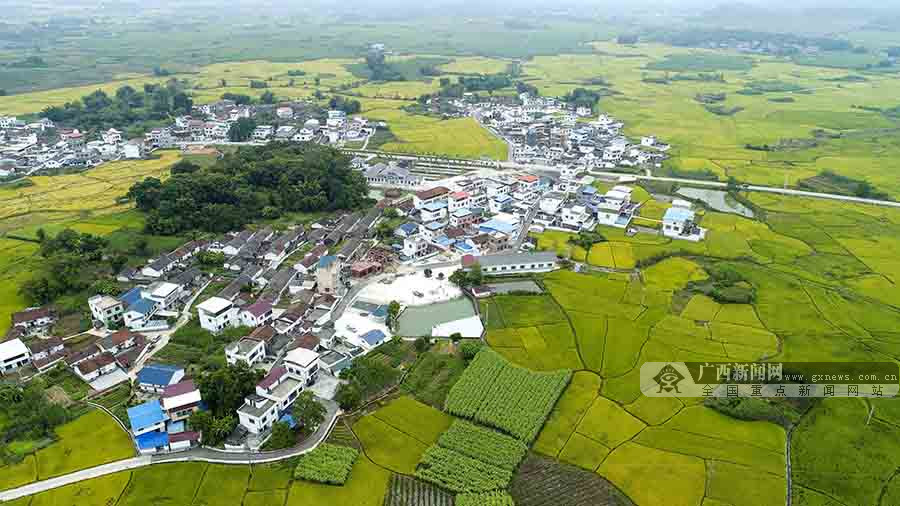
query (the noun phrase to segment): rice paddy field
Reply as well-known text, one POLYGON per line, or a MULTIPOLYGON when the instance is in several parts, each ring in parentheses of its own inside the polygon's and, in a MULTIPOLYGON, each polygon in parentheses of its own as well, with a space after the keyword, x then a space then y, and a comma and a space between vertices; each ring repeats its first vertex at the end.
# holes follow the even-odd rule
MULTIPOLYGON (((51 235, 65 228, 108 237, 113 243, 127 239, 121 230, 139 231, 143 224, 143 218, 135 212, 131 212, 132 203, 121 203, 118 199, 125 195, 132 184, 147 177, 166 178, 169 173, 169 167, 178 161, 180 154, 175 151, 158 151, 158 158, 148 160, 111 162, 79 173, 55 176, 35 176, 28 178, 31 184, 0 187, 0 331, 5 332, 10 324, 10 314, 26 307, 26 302, 18 293, 19 287, 32 274, 38 245, 34 242, 38 228, 51 235)), ((160 242, 167 248, 173 240, 160 238, 149 242, 160 242)))
MULTIPOLYGON (((895 262, 889 257, 900 230, 898 209, 748 193, 747 198, 762 211, 763 221, 707 211, 700 222, 710 229, 706 242, 682 244, 642 233, 628 238, 609 228, 600 228, 613 252, 627 247, 637 262, 661 254, 678 254, 638 270, 581 274, 562 271, 543 276, 543 285, 571 324, 579 367, 565 362, 557 365, 579 369, 535 444, 535 451, 604 476, 639 504, 777 504, 785 502, 785 428, 773 422, 737 420, 689 399, 664 399, 641 396, 638 384, 638 368, 645 361, 697 360, 871 361, 900 358, 896 338, 900 315, 895 262), (706 279, 709 265, 733 267, 756 290, 751 304, 725 303, 685 288, 706 279), (646 487, 647 475, 662 477, 653 487, 646 487)), ((793 504, 877 504, 879 495, 896 493, 890 485, 896 458, 895 438, 887 435, 896 415, 889 401, 870 404, 829 399, 813 407, 793 429, 793 504), (852 468, 859 487, 833 477, 852 468), (873 413, 873 420, 866 426, 861 420, 873 413), (884 467, 867 463, 887 461, 884 467)), ((551 232, 538 235, 539 246, 601 267, 619 267, 605 258, 570 246, 564 233, 551 232)), ((527 355, 510 354, 510 359, 529 366, 527 355)), ((511 324, 506 317, 495 326, 511 324)), ((498 334, 488 331, 488 342, 498 334)))
POLYGON ((13 488, 37 481, 44 480, 79 470, 134 456, 135 452, 131 439, 110 416, 100 410, 92 410, 76 419, 57 428, 57 441, 26 456, 22 463, 0 466, 0 489, 13 488))
POLYGON ((775 58, 739 56, 720 51, 693 50, 650 44, 623 47, 613 43, 595 42, 595 54, 537 56, 522 65, 526 77, 546 95, 561 95, 576 87, 592 88, 588 80, 602 77, 616 93, 600 100, 599 109, 625 122, 625 133, 630 136, 655 135, 674 146, 668 166, 675 171, 710 170, 724 180, 731 176, 743 181, 772 185, 791 184, 828 168, 852 178, 864 179, 893 196, 900 194, 900 184, 894 176, 897 166, 897 122, 881 114, 857 106, 894 108, 900 85, 898 76, 796 64, 775 58), (726 93, 725 108, 742 108, 733 115, 718 115, 706 110, 695 96, 713 93, 726 93), (792 147, 770 151, 747 150, 747 144, 776 146, 780 142, 792 147), (701 72, 722 74, 723 81, 687 80, 701 72), (840 136, 836 139, 813 135, 815 129, 840 136), (649 83, 646 79, 669 79, 668 84, 649 83), (863 78, 851 82, 847 75, 863 78))

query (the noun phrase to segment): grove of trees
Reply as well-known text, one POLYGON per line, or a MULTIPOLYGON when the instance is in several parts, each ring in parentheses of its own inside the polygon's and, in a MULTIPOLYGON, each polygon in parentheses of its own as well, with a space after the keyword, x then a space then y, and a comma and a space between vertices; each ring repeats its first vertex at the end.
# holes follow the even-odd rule
POLYGON ((351 169, 349 157, 332 148, 308 143, 301 144, 271 143, 264 146, 243 147, 235 153, 227 155, 213 165, 188 174, 174 174, 164 182, 156 178, 148 178, 133 185, 126 196, 135 201, 137 209, 147 214, 146 229, 153 234, 170 235, 194 229, 220 233, 241 228, 248 223, 263 217, 264 210, 282 212, 311 212, 358 208, 368 202, 368 185, 360 173, 351 169))

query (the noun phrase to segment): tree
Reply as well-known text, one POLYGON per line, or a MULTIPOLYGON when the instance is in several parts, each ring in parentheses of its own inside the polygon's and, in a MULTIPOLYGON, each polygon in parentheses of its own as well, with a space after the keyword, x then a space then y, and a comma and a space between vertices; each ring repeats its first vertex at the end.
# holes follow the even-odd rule
POLYGON ((454 344, 458 344, 462 337, 461 333, 457 332, 456 333, 452 333, 449 337, 454 344))
POLYGON ((267 88, 268 84, 264 81, 256 80, 251 80, 250 83, 250 88, 253 89, 260 89, 267 88))
POLYGON ((424 269, 424 274, 425 278, 431 278, 433 273, 432 269, 428 268, 424 269))
POLYGON ((287 422, 278 421, 273 425, 271 435, 265 446, 264 450, 276 450, 293 447, 297 440, 297 435, 287 422))
POLYGON ((362 395, 359 386, 354 382, 350 382, 348 383, 342 383, 339 385, 335 394, 335 400, 344 411, 351 411, 357 408, 360 404, 362 400, 362 395))
POLYGON ((224 253, 205 250, 199 253, 197 257, 198 262, 201 266, 215 268, 220 267, 224 264, 225 258, 224 253))
POLYGON ((424 337, 420 337, 415 340, 414 345, 416 352, 420 353, 424 352, 428 349, 429 345, 428 341, 424 337))
POLYGON ((241 361, 234 365, 229 365, 223 368, 199 377, 198 386, 204 400, 213 415, 219 417, 227 416, 236 411, 243 403, 246 396, 255 392, 257 383, 262 379, 263 374, 260 370, 251 369, 245 362, 241 361))
POLYGON ((390 220, 391 219, 395 219, 399 217, 399 213, 396 208, 390 207, 388 207, 383 210, 382 215, 385 218, 390 220))
POLYGON ((401 309, 399 302, 394 300, 389 303, 387 310, 387 325, 389 329, 394 329, 395 324, 401 309))
POLYGON ((469 340, 461 345, 460 350, 462 355, 465 360, 470 360, 474 358, 481 349, 483 345, 483 342, 479 340, 469 340))
POLYGON ((470 269, 468 275, 468 279, 471 286, 477 286, 483 284, 483 274, 482 269, 479 263, 474 263, 470 269))
POLYGON ((43 228, 39 228, 36 232, 36 237, 39 243, 43 243, 46 240, 47 236, 45 231, 43 228))
POLYGON ((227 414, 220 416, 216 416, 212 411, 196 411, 189 417, 189 423, 192 428, 197 431, 202 432, 203 436, 204 444, 208 446, 217 446, 223 443, 230 433, 233 431, 237 424, 236 418, 232 414, 227 414))
POLYGON ((301 393, 294 402, 292 408, 292 414, 297 423, 302 424, 302 430, 308 434, 315 432, 324 420, 327 410, 315 397, 311 391, 306 390, 301 393))
POLYGON ((256 122, 251 118, 240 118, 230 126, 227 136, 230 142, 244 142, 250 139, 251 136, 256 127, 256 122))
POLYGON ((375 235, 380 239, 386 239, 393 236, 394 231, 390 224, 390 223, 383 221, 376 226, 375 235))
POLYGON ((276 99, 275 94, 271 91, 267 89, 260 97, 260 102, 264 104, 271 104, 275 103, 276 99))
POLYGON ((170 172, 172 175, 181 174, 188 174, 193 173, 200 169, 200 165, 197 164, 185 159, 182 159, 176 163, 171 167, 170 172))

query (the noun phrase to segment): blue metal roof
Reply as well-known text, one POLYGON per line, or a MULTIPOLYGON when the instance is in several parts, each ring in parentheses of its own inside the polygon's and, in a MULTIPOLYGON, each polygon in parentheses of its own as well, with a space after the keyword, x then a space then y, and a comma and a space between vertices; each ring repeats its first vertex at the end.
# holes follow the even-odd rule
POLYGON ((430 202, 424 205, 423 208, 428 211, 438 211, 447 207, 447 202, 443 201, 438 201, 436 202, 430 202))
POLYGON ((468 216, 472 214, 470 210, 467 208, 462 208, 454 211, 453 214, 454 217, 463 217, 468 216))
POLYGON ((280 417, 279 421, 287 423, 289 427, 293 429, 297 427, 297 423, 291 414, 286 413, 280 417))
POLYGON ((694 212, 688 209, 676 207, 670 207, 666 212, 663 218, 664 221, 675 221, 680 222, 688 220, 693 220, 694 216, 694 212))
POLYGON ((483 232, 498 231, 504 233, 508 235, 516 231, 516 227, 506 222, 501 221, 499 220, 493 219, 479 225, 479 230, 483 232))
POLYGON ((140 450, 146 450, 167 446, 169 442, 169 437, 167 433, 163 432, 150 432, 134 437, 140 450))
POLYGON ((508 195, 498 195, 494 197, 493 196, 493 200, 502 203, 513 200, 512 199, 512 197, 508 195))
POLYGON ((386 306, 381 305, 383 306, 378 306, 371 314, 376 317, 383 318, 387 316, 387 310, 386 306))
POLYGON ((120 295, 119 300, 123 302, 126 306, 130 306, 142 298, 141 291, 140 287, 135 287, 120 295))
POLYGON ((142 298, 128 306, 127 311, 129 312, 133 311, 145 315, 149 314, 153 309, 155 305, 154 301, 147 299, 142 298))
POLYGON ((333 262, 337 260, 337 257, 332 255, 328 255, 320 258, 318 265, 319 267, 326 268, 332 264, 333 262))
POLYGON ((403 224, 398 227, 398 231, 399 230, 407 234, 407 235, 415 233, 417 231, 418 225, 414 223, 409 222, 403 224))
POLYGON ((176 372, 183 370, 182 368, 175 366, 160 364, 150 364, 142 368, 137 375, 137 380, 138 384, 142 384, 158 386, 167 386, 172 384, 172 379, 176 372))
POLYGON ((155 425, 166 420, 167 418, 158 400, 153 400, 127 409, 127 413, 131 427, 136 431, 155 425))
POLYGON ((377 329, 373 329, 360 336, 361 339, 365 341, 371 345, 376 345, 380 343, 386 336, 382 331, 377 329))
POLYGON ((433 221, 426 224, 425 227, 430 230, 434 231, 435 230, 439 230, 445 227, 445 224, 439 221, 433 221))

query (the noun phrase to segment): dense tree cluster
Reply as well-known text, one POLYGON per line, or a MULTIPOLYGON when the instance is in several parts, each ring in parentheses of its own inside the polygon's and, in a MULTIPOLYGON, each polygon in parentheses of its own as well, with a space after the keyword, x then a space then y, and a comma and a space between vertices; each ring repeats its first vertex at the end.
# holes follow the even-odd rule
POLYGON ((201 376, 197 383, 199 389, 208 409, 194 413, 190 419, 191 426, 196 430, 202 431, 205 445, 215 446, 223 442, 237 424, 234 413, 243 403, 246 396, 254 392, 257 384, 263 378, 263 372, 249 367, 243 361, 235 365, 230 365, 216 371, 201 376))
POLYGON ((438 95, 457 98, 462 97, 464 93, 484 91, 491 93, 496 90, 512 86, 513 82, 509 75, 504 73, 495 74, 472 76, 459 76, 457 82, 453 83, 448 79, 444 78, 440 80, 441 88, 438 95))
POLYGON ((374 81, 403 81, 405 78, 402 73, 392 67, 386 61, 383 51, 373 50, 367 53, 365 60, 368 67, 371 73, 370 79, 374 81))
POLYGON ((349 157, 332 148, 309 143, 299 144, 271 143, 264 146, 243 147, 235 153, 226 156, 213 165, 189 174, 175 174, 164 182, 156 178, 148 178, 132 186, 127 196, 135 201, 137 208, 147 214, 146 227, 149 232, 168 235, 194 229, 216 232, 235 230, 254 220, 262 218, 265 209, 272 208, 277 212, 310 212, 357 208, 367 202, 368 186, 361 174, 351 169, 349 157))
POLYGON ((341 96, 333 96, 329 102, 329 106, 331 109, 340 110, 348 114, 358 114, 361 110, 361 103, 357 100, 351 99, 341 96))
POLYGON ((220 97, 224 100, 229 100, 233 101, 237 105, 246 105, 251 103, 253 98, 248 95, 226 92, 220 97))
POLYGON ((168 120, 173 115, 190 114, 194 102, 182 89, 182 85, 173 79, 164 85, 146 83, 141 91, 127 85, 119 88, 112 97, 100 89, 73 102, 69 102, 61 106, 48 106, 39 114, 58 124, 83 130, 115 128, 127 129, 143 122, 168 120))
POLYGON ((45 394, 45 385, 40 379, 28 383, 22 386, 9 383, 0 385, 0 412, 4 420, 1 433, 0 444, 18 439, 31 439, 35 440, 53 436, 55 427, 68 421, 70 417, 69 412, 62 406, 49 402, 45 394))
POLYGON ((18 291, 33 304, 46 304, 60 296, 78 291, 88 286, 88 281, 82 275, 83 269, 102 260, 107 241, 101 237, 66 229, 51 238, 44 233, 43 229, 38 229, 37 236, 41 244, 40 253, 46 260, 43 265, 47 268, 23 283, 18 291))
POLYGON ((593 108, 599 100, 601 95, 595 91, 583 88, 576 88, 564 96, 564 101, 571 106, 578 107, 586 107, 593 108))

